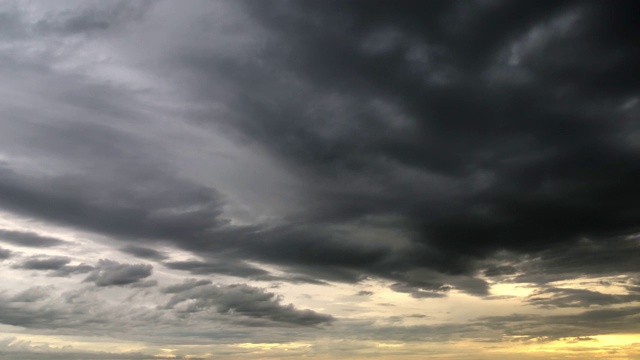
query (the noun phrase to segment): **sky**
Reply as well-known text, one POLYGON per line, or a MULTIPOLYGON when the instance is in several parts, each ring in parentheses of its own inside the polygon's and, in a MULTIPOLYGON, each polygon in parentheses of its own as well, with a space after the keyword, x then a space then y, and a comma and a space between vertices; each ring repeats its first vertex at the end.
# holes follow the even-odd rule
POLYGON ((640 359, 640 3, 636 1, 467 0, 391 1, 368 0, 0 1, 0 358, 9 360, 290 359, 640 359))

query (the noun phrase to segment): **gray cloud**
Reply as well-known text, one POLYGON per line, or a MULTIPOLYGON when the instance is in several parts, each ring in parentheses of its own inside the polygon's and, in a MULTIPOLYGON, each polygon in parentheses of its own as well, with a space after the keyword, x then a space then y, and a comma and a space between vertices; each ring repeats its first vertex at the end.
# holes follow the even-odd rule
POLYGON ((608 334, 622 332, 634 333, 638 331, 638 326, 636 320, 639 307, 624 307, 623 308, 591 310, 572 315, 553 315, 547 316, 520 314, 505 316, 488 317, 480 319, 478 323, 491 329, 496 329, 509 336, 522 336, 530 339, 535 338, 546 341, 570 337, 586 337, 596 334, 608 334))
POLYGON ((16 302, 25 302, 29 303, 32 302, 36 302, 48 298, 52 289, 40 286, 35 286, 17 294, 11 298, 11 301, 16 302))
POLYGON ((21 263, 13 266, 16 268, 20 268, 30 270, 57 270, 61 269, 69 263, 71 262, 71 258, 62 256, 55 256, 51 257, 33 257, 26 260, 21 263))
POLYGON ((211 285, 213 283, 209 280, 186 279, 183 283, 176 284, 168 286, 162 290, 166 293, 178 293, 195 288, 195 287, 207 285, 211 285))
POLYGON ((640 293, 640 278, 633 278, 629 279, 625 287, 630 293, 640 293))
POLYGON ((180 184, 179 180, 166 178, 150 169, 133 169, 127 174, 122 174, 122 179, 113 179, 113 183, 107 185, 98 181, 92 182, 85 179, 73 179, 62 176, 41 179, 25 178, 10 170, 0 168, 4 181, 0 183, 0 192, 8 202, 4 205, 14 210, 40 216, 50 220, 97 231, 102 231, 114 235, 124 235, 129 237, 166 238, 173 236, 189 236, 206 230, 208 226, 215 226, 215 219, 221 210, 215 191, 201 187, 180 184), (141 183, 139 187, 126 186, 119 181, 141 181, 147 178, 151 183, 141 183), (162 196, 169 189, 175 189, 168 198, 162 196))
MULTIPOLYGON (((291 305, 283 305, 275 294, 259 295, 264 291, 247 285, 222 286, 216 297, 199 299, 209 304, 210 310, 204 308, 195 313, 185 312, 181 303, 173 309, 162 307, 149 307, 149 303, 171 300, 171 296, 162 294, 153 288, 141 290, 130 286, 121 288, 117 295, 108 287, 87 286, 71 290, 64 290, 59 287, 32 288, 22 292, 15 293, 4 291, 0 294, 0 323, 22 327, 31 333, 54 331, 57 335, 80 336, 107 336, 114 340, 139 341, 167 346, 187 343, 204 345, 237 343, 251 339, 264 342, 280 342, 295 339, 311 339, 323 330, 318 325, 331 320, 330 316, 296 308, 291 305), (272 326, 268 332, 263 331, 265 326, 272 326), (222 307, 228 307, 224 313, 222 307)), ((194 302, 198 296, 192 292, 193 299, 185 302, 194 302)))
MULTIPOLYGON (((373 276, 395 281, 395 289, 417 296, 441 296, 440 287, 450 286, 470 294, 486 296, 488 284, 476 276, 511 276, 543 283, 549 279, 637 270, 630 255, 639 251, 637 242, 617 240, 638 231, 638 196, 637 97, 638 54, 633 32, 637 5, 627 2, 605 5, 594 1, 498 4, 468 17, 459 16, 458 7, 446 2, 408 3, 392 7, 384 3, 276 3, 199 3, 186 8, 166 2, 132 5, 121 2, 68 9, 34 23, 18 8, 3 36, 17 42, 38 41, 42 46, 12 46, 4 53, 2 73, 15 98, 6 98, 6 119, 2 123, 3 162, 0 166, 0 196, 2 209, 13 214, 97 233, 129 243, 122 251, 145 259, 162 260, 164 255, 152 249, 161 241, 202 256, 203 262, 167 261, 164 266, 197 274, 219 274, 273 280, 273 275, 246 262, 272 264, 292 274, 291 280, 357 282, 373 276), (202 168, 226 170, 201 159, 184 162, 191 137, 163 133, 166 117, 195 132, 228 138, 244 150, 263 153, 295 180, 296 186, 253 183, 229 197, 223 190, 252 177, 248 171, 219 182, 202 168), (234 222, 226 211, 235 195, 252 191, 277 194, 290 208, 259 223, 234 222), (111 50, 126 79, 142 79, 140 84, 115 85, 103 80, 119 72, 99 72, 101 60, 83 58, 93 53, 55 45, 80 34, 77 47, 92 45, 111 50), (513 256, 511 264, 489 265, 484 261, 505 250, 513 256), (159 91, 149 79, 160 78, 172 88, 159 91), (159 106, 170 92, 176 108, 159 106), (34 56, 21 49, 42 49, 34 56)), ((68 264, 42 262, 40 270, 60 271, 68 264)), ((245 207, 271 208, 269 201, 245 207)))
POLYGON ((594 335, 611 334, 624 331, 630 333, 638 331, 636 319, 639 307, 626 307, 617 309, 592 310, 570 315, 553 315, 515 314, 504 316, 481 317, 466 323, 453 323, 430 325, 396 326, 376 326, 366 321, 349 324, 350 333, 355 333, 357 338, 362 340, 383 341, 420 342, 441 342, 461 340, 468 340, 486 342, 497 344, 503 342, 533 342, 540 344, 561 339, 575 341, 585 340, 594 335))
POLYGON ((502 266, 492 264, 487 267, 484 272, 484 276, 491 277, 505 275, 512 275, 516 273, 517 271, 513 266, 505 265, 500 265, 502 266))
MULTIPOLYGON (((383 5, 294 5, 294 9, 246 4, 246 9, 266 33, 272 33, 267 48, 288 48, 289 53, 261 52, 263 44, 249 42, 247 52, 257 51, 261 65, 216 53, 206 46, 187 46, 181 54, 168 54, 165 66, 179 68, 191 75, 188 91, 194 100, 216 103, 221 86, 231 90, 229 105, 236 116, 220 116, 213 110, 201 117, 249 142, 257 143, 291 166, 295 174, 309 183, 307 200, 295 220, 309 224, 349 224, 376 216, 392 215, 403 219, 402 228, 418 250, 395 255, 385 251, 360 254, 367 241, 345 249, 329 248, 333 234, 324 234, 314 243, 327 245, 327 256, 310 257, 305 263, 316 261, 326 270, 315 275, 329 277, 333 270, 390 277, 391 269, 428 268, 447 273, 475 273, 474 261, 502 249, 528 253, 563 244, 571 244, 585 234, 603 243, 611 234, 628 234, 636 229, 633 194, 635 148, 617 141, 627 130, 626 115, 603 95, 600 86, 582 83, 584 78, 617 78, 606 84, 618 100, 633 95, 633 85, 623 78, 621 68, 631 71, 629 60, 619 59, 619 67, 607 67, 598 74, 596 64, 609 62, 608 54, 631 45, 618 37, 598 6, 585 1, 584 13, 558 5, 505 5, 501 11, 481 13, 474 24, 456 34, 439 21, 429 22, 413 14, 430 14, 434 19, 452 12, 452 7, 409 4, 395 9, 388 20, 399 24, 384 51, 363 53, 361 44, 389 24, 380 20, 389 10, 383 5), (584 45, 585 54, 599 53, 579 76, 555 76, 568 73, 546 56, 526 51, 529 32, 537 26, 562 22, 567 11, 583 17, 587 28, 566 30, 566 36, 546 35, 539 51, 560 59, 566 57, 578 68, 579 61, 560 44, 573 41, 584 45), (347 19, 336 32, 317 30, 316 22, 334 23, 336 13, 347 19), (502 61, 503 50, 517 48, 521 58, 517 65, 502 61), (602 35, 616 40, 608 44, 590 41, 602 26, 602 35), (477 26, 482 26, 482 47, 476 46, 477 26), (496 69, 507 75, 507 81, 493 77, 496 69), (571 142, 559 133, 559 129, 572 134, 571 142), (396 263, 388 260, 396 255, 405 257, 396 263), (507 74, 528 74, 519 80, 507 74), (601 104, 592 112, 585 110, 595 103, 601 104), (336 254, 351 254, 344 261, 336 254), (560 98, 556 89, 567 89, 560 98), (599 203, 597 209, 583 205, 599 203), (426 40, 425 34, 438 34, 426 40)), ((279 231, 271 241, 240 242, 239 258, 251 257, 285 266, 305 257, 306 246, 296 247, 308 234, 300 232, 289 240, 287 232, 279 231)), ((194 251, 225 249, 223 242, 192 241, 181 244, 194 251)), ((625 4, 607 9, 608 15, 626 18, 625 4)), ((305 264, 295 270, 313 272, 313 268, 305 264)), ((203 35, 190 32, 195 43, 203 35)), ((225 233, 211 236, 224 239, 225 233)))
POLYGON ((300 310, 291 305, 282 305, 278 296, 263 289, 241 284, 233 285, 204 285, 190 288, 175 294, 166 305, 167 308, 175 308, 179 311, 190 313, 206 311, 212 308, 220 314, 237 314, 253 319, 264 319, 279 323, 303 326, 314 326, 328 324, 334 320, 333 316, 317 313, 310 310, 300 310))
POLYGON ((68 265, 72 260, 71 258, 63 256, 54 256, 50 257, 44 256, 32 256, 21 262, 13 265, 13 268, 24 269, 28 270, 49 271, 48 275, 54 277, 67 277, 71 275, 87 273, 94 270, 93 266, 84 263, 76 265, 68 265))
MULTIPOLYGON (((240 1, 176 2, 167 1, 47 2, 0 6, 0 205, 4 221, 26 223, 35 233, 0 229, 0 241, 25 248, 23 254, 0 248, 0 259, 10 274, 44 274, 28 289, 0 289, 0 322, 30 334, 100 336, 165 346, 310 341, 314 352, 324 349, 316 339, 365 341, 432 342, 474 341, 539 343, 568 337, 578 342, 600 334, 638 333, 639 293, 640 155, 638 1, 439 1, 240 1), (179 274, 201 277, 234 276, 239 283, 246 279, 286 291, 297 284, 324 285, 330 298, 332 283, 391 283, 390 289, 426 303, 465 299, 457 293, 483 297, 491 312, 517 311, 517 297, 490 296, 490 283, 532 283, 539 289, 523 303, 536 313, 485 317, 453 324, 445 313, 367 318, 376 308, 345 320, 287 304, 277 294, 249 285, 215 285, 205 278, 163 283, 179 274), (556 287, 555 281, 615 276, 627 294, 556 287), (55 228, 57 233, 81 234, 88 241, 70 246, 46 231, 55 228), (67 256, 30 255, 39 247, 67 256), (142 259, 126 265, 118 256, 142 259), (89 256, 114 259, 86 263, 89 256), (436 325, 406 326, 428 320, 436 325), (318 333, 330 323, 332 332, 318 333)), ((123 357, 118 354, 32 355, 58 358, 123 357)), ((364 290, 343 299, 366 302, 373 292, 364 290)), ((320 310, 323 297, 306 299, 320 310)), ((0 345, 0 357, 31 355, 12 354, 0 345)), ((414 313, 396 303, 397 315, 414 313)), ((340 358, 343 345, 329 341, 340 358)))
POLYGON ((205 275, 218 274, 242 277, 253 277, 268 276, 269 272, 241 262, 233 261, 207 261, 209 262, 191 260, 189 261, 184 261, 166 262, 162 264, 169 268, 179 270, 184 270, 196 275, 205 275))
POLYGON ((444 285, 433 284, 431 288, 426 289, 418 286, 401 283, 394 283, 389 287, 393 290, 397 292, 408 293, 415 298, 441 298, 446 296, 446 292, 450 290, 452 287, 444 285))
POLYGON ((125 25, 128 22, 139 18, 148 10, 150 5, 148 1, 143 1, 135 3, 131 3, 126 1, 117 1, 107 5, 98 3, 91 6, 77 7, 71 11, 55 13, 55 15, 42 19, 36 23, 36 29, 40 32, 44 34, 58 33, 66 35, 80 34, 85 35, 108 30, 111 28, 125 25))
POLYGON ((533 305, 549 308, 558 307, 558 308, 602 306, 629 303, 636 301, 640 301, 640 294, 607 294, 596 291, 581 289, 557 288, 550 287, 541 289, 536 291, 527 298, 527 302, 533 305))
MULTIPOLYGON (((612 237, 604 241, 599 241, 585 238, 570 244, 559 244, 538 252, 533 252, 528 254, 508 253, 503 253, 493 259, 486 259, 490 262, 495 261, 507 264, 502 266, 509 274, 503 274, 517 282, 544 284, 555 281, 571 279, 582 277, 627 275, 640 272, 640 268, 636 259, 640 254, 640 242, 637 236, 629 237, 612 237)), ((479 268, 485 268, 485 273, 493 271, 496 267, 495 263, 484 266, 480 263, 479 268)))
POLYGON ((138 246, 132 245, 128 245, 120 249, 123 252, 143 259, 156 260, 163 260, 167 258, 167 256, 161 252, 155 249, 138 246))
POLYGON ((92 282, 98 287, 127 285, 131 284, 135 284, 152 275, 152 266, 148 264, 122 264, 113 260, 101 259, 98 263, 93 271, 85 278, 84 282, 92 282))
MULTIPOLYGON (((17 341, 16 347, 21 350, 14 350, 10 348, 6 351, 0 350, 0 352, 5 360, 38 360, 44 358, 54 360, 127 360, 184 359, 183 357, 156 355, 150 355, 137 352, 131 352, 124 354, 119 353, 99 352, 64 351, 54 352, 49 348, 44 349, 34 346, 34 348, 25 351, 26 344, 17 341)), ((189 359, 202 360, 205 358, 191 357, 189 359)))
POLYGON ((95 267, 87 264, 82 263, 77 265, 66 265, 59 268, 49 274, 49 276, 56 277, 67 277, 71 275, 88 273, 95 270, 95 267))
POLYGON ((68 244, 68 242, 52 237, 39 235, 39 234, 32 232, 13 231, 4 229, 0 229, 0 241, 4 241, 13 245, 41 248, 46 247, 52 247, 60 245, 68 244))
POLYGON ((158 286, 158 281, 156 280, 148 280, 146 281, 139 281, 129 284, 129 287, 134 288, 149 288, 158 286))

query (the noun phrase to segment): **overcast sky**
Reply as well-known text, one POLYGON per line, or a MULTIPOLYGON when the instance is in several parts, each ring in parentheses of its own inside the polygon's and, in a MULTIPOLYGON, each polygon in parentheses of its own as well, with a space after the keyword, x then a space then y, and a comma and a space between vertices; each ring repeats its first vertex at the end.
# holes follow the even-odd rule
POLYGON ((575 358, 640 359, 640 1, 478 0, 380 1, 374 0, 44 1, 0 1, 0 358, 10 360, 33 359, 315 359, 556 359, 575 358))

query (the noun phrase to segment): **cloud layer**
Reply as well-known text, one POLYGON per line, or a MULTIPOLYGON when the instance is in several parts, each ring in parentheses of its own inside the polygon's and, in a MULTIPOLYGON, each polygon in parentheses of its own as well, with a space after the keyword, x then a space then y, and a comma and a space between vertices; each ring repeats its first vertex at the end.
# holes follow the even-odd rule
MULTIPOLYGON (((155 328, 150 334, 135 335, 136 341, 158 344, 176 337, 190 343, 241 343, 305 341, 321 336, 369 341, 504 340, 501 336, 548 341, 638 331, 633 325, 638 304, 640 203, 640 95, 639 4, 634 1, 405 1, 392 5, 384 1, 195 1, 186 5, 168 1, 68 1, 0 2, 0 217, 0 265, 8 280, 0 290, 0 327, 34 336, 62 329, 66 337, 85 333, 107 335, 125 329, 155 328), (487 315, 470 310, 448 315, 444 308, 466 309, 464 302, 474 309, 487 305, 487 315), (433 304, 429 315, 418 314, 414 304, 433 304), (177 330, 191 323, 194 331, 177 330), (259 326, 274 331, 260 335, 259 326)), ((0 350, 19 357, 36 350, 27 344, 23 355, 11 339, 0 350)), ((161 356, 186 356, 190 354, 153 348, 161 356)))

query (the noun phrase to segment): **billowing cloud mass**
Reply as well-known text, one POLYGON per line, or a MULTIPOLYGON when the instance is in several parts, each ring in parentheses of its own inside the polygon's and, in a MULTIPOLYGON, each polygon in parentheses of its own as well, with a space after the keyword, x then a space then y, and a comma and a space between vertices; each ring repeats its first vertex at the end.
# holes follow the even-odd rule
POLYGON ((277 296, 273 293, 267 292, 261 289, 242 284, 234 284, 226 286, 217 286, 190 281, 183 284, 170 287, 166 291, 175 293, 164 307, 171 309, 177 308, 179 312, 193 313, 206 311, 213 307, 220 314, 233 313, 251 318, 266 319, 276 322, 290 323, 299 325, 310 326, 331 322, 333 318, 328 315, 319 314, 310 310, 298 310, 292 305, 282 306, 277 296))
POLYGON ((640 359, 636 321, 640 300, 640 160, 640 4, 635 1, 436 0, 432 1, 190 1, 0 1, 0 266, 4 279, 0 293, 0 357, 10 359, 280 358, 284 357, 337 358, 443 356, 459 359, 532 358, 611 355, 618 358, 640 359))

